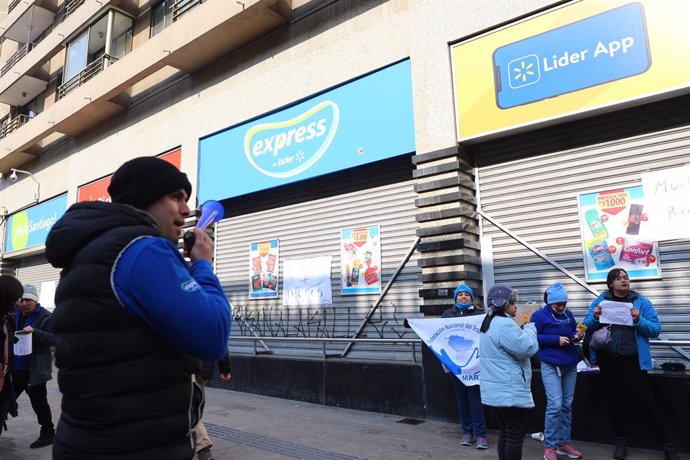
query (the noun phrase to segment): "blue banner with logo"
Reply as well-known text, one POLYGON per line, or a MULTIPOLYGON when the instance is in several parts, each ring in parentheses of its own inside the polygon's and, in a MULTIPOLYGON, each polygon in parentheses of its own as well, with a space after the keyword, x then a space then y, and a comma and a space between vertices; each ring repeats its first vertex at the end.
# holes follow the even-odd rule
POLYGON ((447 318, 434 318, 408 319, 408 323, 419 337, 423 341, 442 363, 446 372, 451 372, 466 386, 480 385, 480 373, 481 369, 479 347, 481 325, 486 315, 481 315, 447 318))
POLYGON ((410 61, 403 61, 326 92, 285 109, 201 139, 199 147, 199 201, 230 198, 306 179, 408 153, 415 151, 410 61))
POLYGON ((520 41, 503 46, 495 51, 493 56, 496 85, 496 100, 499 107, 504 109, 553 97, 570 92, 643 73, 650 67, 651 62, 646 31, 643 6, 637 2, 626 5, 520 41))
POLYGON ((37 246, 45 243, 48 234, 55 222, 65 213, 67 206, 67 195, 65 194, 11 215, 7 221, 7 227, 5 245, 5 252, 8 253, 37 246))

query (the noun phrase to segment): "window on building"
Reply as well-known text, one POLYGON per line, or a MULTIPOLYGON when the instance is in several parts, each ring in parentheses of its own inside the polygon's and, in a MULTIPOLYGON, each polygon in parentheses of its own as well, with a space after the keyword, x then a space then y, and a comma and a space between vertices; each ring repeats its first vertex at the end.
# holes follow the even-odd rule
POLYGON ((115 10, 110 10, 67 45, 66 57, 63 75, 63 84, 58 91, 58 100, 73 89, 79 86, 103 70, 109 65, 132 50, 132 39, 133 19, 115 10))
POLYGON ((165 0, 152 7, 150 36, 153 37, 173 22, 173 5, 176 0, 165 0))

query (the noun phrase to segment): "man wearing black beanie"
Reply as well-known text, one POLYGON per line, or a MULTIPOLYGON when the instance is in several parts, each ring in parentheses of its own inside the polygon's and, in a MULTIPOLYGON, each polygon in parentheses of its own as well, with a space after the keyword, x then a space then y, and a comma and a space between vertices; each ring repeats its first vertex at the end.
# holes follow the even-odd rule
POLYGON ((113 202, 83 202, 72 205, 51 230, 46 243, 47 258, 56 267, 63 269, 56 293, 56 308, 53 315, 59 386, 63 396, 61 417, 56 430, 53 456, 56 460, 74 458, 134 460, 155 458, 190 459, 194 456, 192 429, 201 416, 204 395, 192 376, 199 371, 199 360, 219 360, 226 354, 231 318, 231 309, 219 281, 212 271, 213 241, 203 232, 195 228, 196 242, 188 253, 192 265, 187 264, 177 248, 181 229, 190 213, 187 203, 192 191, 187 176, 171 164, 154 157, 141 157, 126 162, 114 173, 109 190, 113 202))

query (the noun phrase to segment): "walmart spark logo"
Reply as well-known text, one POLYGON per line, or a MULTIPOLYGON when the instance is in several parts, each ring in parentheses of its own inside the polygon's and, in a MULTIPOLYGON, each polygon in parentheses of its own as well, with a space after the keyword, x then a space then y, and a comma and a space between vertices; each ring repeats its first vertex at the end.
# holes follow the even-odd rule
POLYGON ((510 72, 509 84, 512 89, 520 88, 537 83, 540 79, 539 57, 535 54, 530 54, 510 61, 508 65, 510 72))

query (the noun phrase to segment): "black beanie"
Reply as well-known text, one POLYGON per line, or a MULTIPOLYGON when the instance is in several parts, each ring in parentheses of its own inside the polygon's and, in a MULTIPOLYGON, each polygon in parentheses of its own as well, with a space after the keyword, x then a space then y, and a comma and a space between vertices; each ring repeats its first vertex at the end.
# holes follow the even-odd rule
POLYGON ((126 162, 115 171, 108 189, 112 201, 116 203, 128 204, 141 209, 145 208, 168 194, 180 189, 184 189, 190 198, 192 187, 185 174, 181 172, 173 165, 157 157, 138 157, 126 162))

